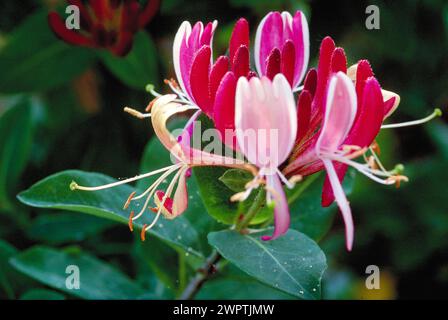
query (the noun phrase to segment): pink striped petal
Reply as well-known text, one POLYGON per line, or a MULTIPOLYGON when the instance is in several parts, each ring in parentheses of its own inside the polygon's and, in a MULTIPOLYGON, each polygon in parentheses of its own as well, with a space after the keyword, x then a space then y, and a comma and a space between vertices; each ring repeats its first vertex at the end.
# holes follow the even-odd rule
POLYGON ((297 130, 296 111, 294 99, 289 83, 282 74, 277 74, 272 82, 266 76, 261 79, 257 78, 253 78, 249 81, 242 76, 238 81, 236 92, 235 115, 235 124, 238 143, 240 149, 250 162, 261 168, 276 170, 279 165, 284 162, 290 153, 295 141, 297 130))
MULTIPOLYGON (((324 183, 322 191, 322 199, 321 203, 322 207, 328 207, 334 202, 335 198, 333 189, 330 182, 328 174, 327 173, 324 183)), ((342 183, 348 168, 348 166, 344 164, 336 162, 333 162, 333 165, 337 174, 340 183, 342 183)))
POLYGON ((270 12, 261 22, 257 30, 255 42, 255 61, 256 67, 260 75, 266 75, 266 66, 268 57, 274 48, 283 49, 285 42, 290 41, 294 48, 294 59, 293 76, 291 82, 293 88, 297 88, 303 79, 308 65, 309 55, 309 33, 307 21, 303 13, 298 10, 293 18, 288 12, 278 13, 280 12, 270 12))
POLYGON ((353 220, 350 207, 337 174, 334 167, 332 162, 326 158, 322 160, 328 174, 329 180, 333 190, 336 201, 342 214, 343 219, 345 224, 345 229, 346 247, 348 251, 352 251, 354 236, 354 227, 353 220))
POLYGON ((357 111, 357 101, 355 88, 350 78, 341 71, 330 78, 327 94, 325 110, 324 121, 316 146, 316 151, 319 156, 322 150, 329 152, 337 151, 346 138, 347 135, 352 127, 357 111))
POLYGON ((272 198, 275 204, 274 211, 274 224, 275 228, 272 236, 263 236, 261 240, 266 241, 273 240, 283 235, 288 231, 290 223, 290 214, 287 199, 280 180, 277 174, 266 176, 266 181, 268 189, 268 197, 272 198))
POLYGON ((194 58, 197 52, 205 45, 212 47, 212 43, 213 35, 217 25, 216 20, 212 23, 208 23, 204 29, 202 22, 197 22, 192 29, 190 22, 186 21, 181 24, 181 26, 176 34, 173 46, 173 62, 178 82, 184 93, 194 102, 190 84, 190 73, 194 58))
POLYGON ((273 48, 282 48, 283 44, 283 20, 281 14, 278 12, 271 12, 267 14, 261 22, 257 30, 255 42, 255 62, 257 70, 260 75, 265 75, 266 67, 266 63, 267 59, 273 48))
POLYGON ((294 80, 293 89, 300 85, 305 75, 308 66, 309 56, 309 49, 310 45, 309 38, 309 29, 307 21, 305 15, 301 11, 297 11, 293 19, 292 26, 293 40, 295 47, 295 51, 296 56, 295 63, 295 76, 294 80))

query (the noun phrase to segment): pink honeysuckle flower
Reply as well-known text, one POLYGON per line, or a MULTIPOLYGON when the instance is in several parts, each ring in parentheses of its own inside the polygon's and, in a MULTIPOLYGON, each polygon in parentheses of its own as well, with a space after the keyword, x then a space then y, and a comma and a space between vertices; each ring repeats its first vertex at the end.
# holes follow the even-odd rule
POLYGON ((220 85, 223 78, 228 72, 232 72, 237 78, 241 76, 248 76, 250 72, 249 53, 249 28, 246 19, 240 19, 236 24, 230 40, 229 50, 230 56, 221 56, 213 63, 212 41, 214 32, 217 26, 217 21, 208 23, 204 29, 203 22, 198 22, 192 27, 188 21, 183 22, 176 35, 173 46, 173 59, 176 75, 180 88, 178 88, 171 82, 171 86, 175 93, 185 102, 189 102, 199 108, 212 119, 213 117, 214 103, 217 90, 220 85))
MULTIPOLYGON (((226 130, 234 131, 234 104, 237 79, 242 76, 249 78, 256 74, 250 70, 249 37, 249 25, 245 19, 241 18, 236 23, 230 39, 229 48, 229 56, 221 56, 213 63, 212 40, 218 22, 208 23, 204 29, 202 22, 197 22, 192 29, 189 22, 183 22, 176 35, 173 47, 173 54, 174 66, 179 85, 178 87, 174 81, 167 81, 171 88, 180 98, 179 102, 190 104, 198 108, 214 121, 215 126, 222 136, 223 140, 229 145, 236 148, 236 139, 233 135, 230 139, 224 140, 226 130)), ((152 90, 154 95, 160 95, 152 90)))
MULTIPOLYGON (((350 133, 352 142, 359 142, 361 148, 368 147, 373 143, 383 120, 397 107, 400 100, 399 96, 381 89, 382 99, 377 99, 378 104, 373 107, 371 101, 367 104, 364 103, 364 95, 371 96, 371 86, 366 86, 366 81, 374 75, 367 60, 360 61, 358 65, 347 70, 347 61, 343 48, 337 48, 331 38, 327 37, 322 41, 317 69, 311 69, 306 76, 303 89, 299 96, 297 114, 299 129, 294 149, 289 159, 288 165, 283 169, 283 173, 288 176, 299 174, 305 176, 315 173, 323 169, 323 165, 315 152, 315 147, 322 125, 329 80, 333 74, 338 72, 349 73, 350 78, 356 82, 357 104, 358 112, 355 119, 356 123, 367 123, 367 125, 356 125, 357 128, 366 128, 363 130, 355 129, 350 133), (370 127, 379 129, 378 131, 370 130, 367 135, 363 133, 370 127), (356 137, 364 134, 363 138, 356 137)), ((334 201, 324 195, 323 205, 327 206, 334 201)))
POLYGON ((282 181, 290 185, 278 168, 288 157, 294 144, 298 124, 295 120, 295 103, 291 88, 287 80, 282 74, 277 74, 272 81, 266 77, 260 78, 254 77, 248 80, 242 76, 238 81, 236 92, 235 115, 236 136, 241 151, 251 163, 258 167, 259 171, 253 182, 248 184, 247 190, 236 195, 233 200, 243 201, 250 195, 251 191, 259 186, 262 180, 266 185, 268 203, 274 202, 274 209, 275 229, 273 235, 264 237, 263 240, 275 239, 288 231, 290 221, 288 204, 282 185, 282 181))
POLYGON ((289 12, 271 12, 267 14, 260 24, 257 30, 255 44, 255 62, 257 70, 260 76, 265 75, 272 79, 277 73, 283 73, 289 82, 294 91, 297 91, 299 86, 303 79, 308 65, 309 55, 309 35, 308 24, 305 16, 301 11, 297 11, 293 18, 289 12))
MULTIPOLYGON (((256 168, 242 160, 220 156, 190 147, 190 132, 195 116, 189 122, 180 137, 176 138, 168 130, 166 124, 169 118, 176 114, 195 109, 191 105, 177 103, 177 95, 169 94, 158 98, 152 103, 151 121, 156 135, 159 140, 175 160, 173 165, 163 168, 128 179, 97 187, 88 187, 80 186, 74 182, 69 186, 72 190, 95 191, 102 190, 125 184, 156 175, 161 175, 144 192, 137 196, 135 191, 131 194, 123 207, 127 209, 132 202, 144 199, 144 203, 137 215, 132 211, 129 218, 129 225, 132 232, 132 222, 140 218, 148 208, 157 213, 151 224, 143 227, 141 235, 144 241, 146 231, 154 227, 162 214, 168 219, 174 219, 185 211, 188 205, 187 180, 191 168, 199 166, 222 166, 247 170, 257 175, 256 168), (173 176, 166 190, 159 190, 160 185, 173 174, 173 176), (155 208, 150 208, 150 200, 154 200, 155 208)), ((138 116, 139 112, 126 108, 127 112, 138 116)))

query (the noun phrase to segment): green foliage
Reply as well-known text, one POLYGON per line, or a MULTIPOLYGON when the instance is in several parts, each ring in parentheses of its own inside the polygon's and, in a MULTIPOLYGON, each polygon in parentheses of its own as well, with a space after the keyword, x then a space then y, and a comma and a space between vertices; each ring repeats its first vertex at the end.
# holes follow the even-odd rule
POLYGON ((20 300, 65 300, 65 296, 55 291, 44 289, 32 289, 23 294, 20 298, 20 300))
POLYGON ((105 219, 98 218, 94 216, 78 214, 73 212, 66 213, 62 212, 54 212, 56 213, 41 214, 35 219, 33 221, 29 231, 29 237, 34 240, 41 241, 46 243, 55 245, 73 242, 78 242, 100 233, 109 228, 115 225, 115 223, 105 219))
POLYGON ((21 99, 19 102, 5 111, 3 114, 0 114, 0 171, 0 209, 11 209, 11 196, 10 191, 15 190, 19 178, 27 163, 31 148, 33 130, 32 121, 32 102, 27 99, 21 99))
POLYGON ((157 51, 155 46, 151 39, 146 32, 142 31, 135 36, 133 47, 131 51, 124 57, 117 57, 107 51, 103 51, 100 56, 101 60, 112 73, 126 85, 136 89, 143 90, 148 83, 157 83, 158 75, 158 66, 157 51))
POLYGON ((272 241, 264 242, 259 238, 263 235, 271 234, 273 230, 269 230, 248 235, 243 235, 233 231, 227 230, 209 234, 209 243, 216 248, 221 255, 239 268, 260 281, 277 289, 302 299, 320 299, 320 281, 327 266, 325 256, 315 242, 297 231, 291 230, 284 236, 272 241))
MULTIPOLYGON (((111 178, 101 174, 91 173, 86 173, 79 171, 66 171, 49 177, 31 187, 29 190, 22 192, 19 196, 19 200, 28 205, 41 208, 45 208, 60 209, 81 212, 127 224, 129 220, 129 213, 122 209, 126 200, 133 190, 130 186, 124 185, 111 189, 104 190, 96 192, 74 191, 70 190, 70 185, 74 180, 81 185, 90 186, 96 186, 108 184, 116 181, 111 178)), ((198 240, 196 231, 191 226, 187 219, 180 217, 169 223, 158 223, 149 233, 173 245, 197 254, 197 244, 198 240)), ((135 228, 142 228, 143 224, 151 223, 153 217, 149 215, 143 215, 141 219, 137 220, 135 224, 135 228)))
POLYGON ((219 179, 224 185, 235 193, 240 192, 245 190, 245 185, 253 179, 253 178, 252 174, 247 171, 242 170, 238 169, 230 169, 224 172, 224 173, 219 179))
POLYGON ((86 253, 76 251, 74 252, 61 250, 57 250, 41 246, 35 246, 23 252, 11 259, 11 264, 21 272, 45 284, 46 285, 84 299, 137 299, 144 291, 125 275, 111 266, 86 253), (66 270, 68 266, 78 266, 80 273, 80 284, 79 289, 71 289, 66 286, 67 275, 66 270))
MULTIPOLYGON (((367 1, 233 0, 225 2, 164 0, 155 20, 135 36, 133 50, 124 58, 115 57, 105 50, 68 45, 55 37, 48 26, 46 1, 11 1, 1 7, 0 15, 0 299, 175 299, 215 248, 225 256, 216 266, 218 272, 206 282, 195 299, 286 299, 319 298, 321 275, 327 264, 315 241, 323 248, 329 266, 322 280, 322 299, 368 298, 358 290, 364 283, 365 265, 377 264, 392 276, 392 288, 400 298, 439 298, 446 293, 448 281, 447 261, 448 209, 445 199, 448 151, 447 116, 423 127, 383 131, 377 141, 381 148, 381 159, 388 169, 401 162, 410 181, 398 189, 376 185, 359 174, 354 184, 354 172, 349 171, 344 184, 352 208, 355 222, 355 247, 351 253, 345 252, 343 226, 335 204, 323 209, 320 204, 324 173, 307 177, 292 190, 286 190, 291 212, 291 229, 285 238, 263 243, 259 238, 273 222, 272 209, 263 207, 249 228, 265 230, 258 233, 241 234, 228 230, 250 206, 256 193, 245 203, 231 203, 230 197, 243 189, 252 176, 248 172, 223 168, 196 168, 188 180, 189 204, 187 211, 173 222, 162 219, 143 244, 138 229, 155 217, 150 213, 136 223, 133 237, 127 227, 129 211, 123 210, 123 204, 133 190, 145 190, 154 179, 148 178, 130 186, 95 192, 70 191, 68 187, 72 180, 91 186, 117 181, 109 177, 122 177, 158 169, 172 164, 167 151, 153 135, 149 121, 139 122, 121 113, 124 105, 142 110, 151 98, 142 90, 148 83, 161 84, 163 78, 174 76, 171 49, 174 34, 182 20, 220 21, 213 42, 214 57, 225 53, 235 20, 244 16, 250 21, 252 45, 257 24, 269 10, 304 10, 310 24, 311 57, 310 67, 317 65, 317 56, 321 39, 329 34, 345 50, 350 64, 368 58, 382 87, 400 93, 402 105, 387 122, 393 123, 423 117, 437 105, 446 113, 447 97, 448 5, 442 0, 397 2, 376 1, 381 13, 381 30, 367 31, 364 24, 367 1), (81 290, 68 290, 65 286, 67 264, 79 264, 81 269, 81 290), (301 260, 304 256, 314 262, 311 275, 301 260), (94 80, 80 82, 78 77, 88 69, 94 80), (30 188, 19 195, 20 203, 14 197, 17 191, 30 188), (62 171, 75 167, 84 171, 62 171), (108 176, 96 174, 89 171, 105 172, 108 176), (278 265, 285 259, 284 271, 278 265), (299 285, 306 289, 301 296, 299 285), (75 244, 80 247, 62 247, 75 244)), ((201 119, 204 129, 213 126, 204 115, 201 119)), ((186 121, 172 121, 172 128, 181 128, 186 121)), ((167 87, 156 85, 158 92, 167 92, 167 87)))
POLYGON ((0 52, 0 93, 38 92, 60 86, 70 81, 89 67, 93 61, 94 55, 92 51, 82 48, 69 46, 55 37, 47 23, 47 14, 46 10, 39 10, 27 19, 9 35, 5 46, 0 52))

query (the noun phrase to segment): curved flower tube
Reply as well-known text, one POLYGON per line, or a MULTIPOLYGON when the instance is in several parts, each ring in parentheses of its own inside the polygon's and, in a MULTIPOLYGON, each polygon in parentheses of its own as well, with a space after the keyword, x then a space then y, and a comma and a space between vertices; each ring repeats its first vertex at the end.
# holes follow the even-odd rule
POLYGON ((269 240, 277 238, 288 231, 290 221, 288 204, 281 181, 290 186, 278 168, 287 158, 294 144, 298 124, 295 120, 295 106, 293 94, 287 79, 281 74, 277 74, 272 81, 265 77, 260 79, 255 77, 248 80, 242 76, 238 81, 236 92, 235 115, 235 122, 237 139, 240 150, 250 162, 259 168, 259 172, 253 182, 249 183, 246 191, 237 195, 234 200, 244 201, 253 189, 257 188, 262 180, 266 184, 267 196, 267 202, 275 205, 274 209, 275 229, 273 235, 265 237, 262 240, 269 240))
POLYGON ((309 33, 308 24, 305 16, 301 11, 297 11, 293 18, 289 12, 271 12, 267 14, 260 24, 257 30, 255 44, 255 62, 257 70, 260 76, 268 76, 271 80, 277 73, 283 73, 287 79, 294 91, 298 90, 307 69, 309 57, 309 33))
POLYGON ((159 6, 160 0, 148 0, 146 6, 142 8, 137 0, 126 1, 96 0, 84 2, 81 0, 67 0, 68 4, 76 6, 79 9, 81 21, 81 30, 77 31, 73 30, 67 28, 64 21, 56 11, 53 11, 48 14, 48 21, 51 28, 56 35, 67 43, 74 45, 106 49, 118 56, 124 56, 131 50, 134 35, 138 30, 143 28, 154 16, 159 6))
MULTIPOLYGON (((131 212, 129 225, 132 231, 132 222, 138 219, 145 213, 149 206, 150 201, 154 200, 155 208, 149 208, 156 213, 156 216, 150 225, 145 225, 142 231, 142 239, 144 240, 145 232, 150 229, 155 225, 162 214, 168 219, 173 219, 183 213, 186 209, 188 205, 187 180, 191 168, 198 166, 222 166, 247 170, 257 176, 258 172, 255 167, 241 160, 221 156, 205 152, 201 150, 195 149, 190 146, 189 130, 184 130, 180 139, 176 139, 169 131, 166 126, 167 120, 175 114, 187 111, 193 108, 189 105, 183 105, 176 102, 177 96, 172 94, 159 97, 153 103, 152 107, 151 120, 156 136, 164 146, 170 153, 175 160, 175 164, 147 173, 128 179, 103 186, 95 187, 87 187, 79 186, 74 181, 71 185, 71 190, 95 191, 109 188, 128 183, 159 174, 161 176, 142 193, 138 195, 134 192, 130 195, 125 204, 123 209, 127 209, 132 202, 144 199, 144 204, 139 212, 135 215, 131 212), (157 189, 170 175, 174 175, 165 191, 157 189)), ((191 128, 189 123, 186 128, 191 128)))
POLYGON ((336 155, 340 153, 342 145, 354 122, 357 110, 357 103, 356 92, 352 82, 342 71, 331 78, 328 89, 324 121, 321 132, 316 144, 316 154, 322 161, 326 169, 338 204, 343 216, 346 228, 346 241, 347 249, 351 250, 353 242, 353 236, 354 230, 352 217, 350 207, 338 178, 332 162, 329 158, 329 154, 336 155))

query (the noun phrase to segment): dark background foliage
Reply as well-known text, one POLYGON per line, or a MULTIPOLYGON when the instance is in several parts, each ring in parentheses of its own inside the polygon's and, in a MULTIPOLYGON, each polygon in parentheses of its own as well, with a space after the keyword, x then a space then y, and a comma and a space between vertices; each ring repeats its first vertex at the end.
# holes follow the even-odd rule
MULTIPOLYGON (((172 76, 171 47, 175 32, 183 20, 196 21, 220 20, 214 46, 217 53, 224 53, 234 22, 242 15, 250 21, 253 36, 258 23, 269 10, 304 10, 310 23, 311 65, 315 65, 320 42, 327 35, 333 36, 338 46, 344 47, 351 65, 361 59, 369 59, 382 86, 401 95, 401 104, 391 121, 397 122, 424 117, 437 106, 446 112, 448 101, 448 4, 443 0, 370 1, 232 0, 223 1, 163 0, 160 11, 147 27, 151 51, 146 57, 150 66, 141 83, 130 83, 112 71, 101 52, 63 45, 61 56, 15 78, 9 72, 44 49, 38 44, 53 41, 46 23, 18 37, 15 30, 40 10, 47 10, 51 1, 25 0, 3 2, 0 14, 0 75, 0 117, 9 116, 8 126, 0 126, 0 268, 0 298, 65 297, 18 272, 9 262, 10 257, 35 245, 44 245, 67 250, 87 252, 142 282, 157 283, 155 297, 171 297, 158 281, 168 272, 158 273, 153 259, 148 265, 141 261, 141 249, 130 233, 121 226, 77 214, 56 218, 53 212, 28 208, 18 203, 15 194, 49 175, 62 170, 73 169, 102 172, 114 177, 132 176, 137 172, 144 148, 152 134, 149 124, 134 120, 122 112, 124 106, 144 107, 150 99, 144 88, 148 78, 162 92, 162 79, 172 76), (381 30, 366 30, 366 6, 376 4, 381 12, 381 30), (21 46, 13 52, 6 52, 13 36, 19 38, 21 46), (141 276, 150 266, 156 277, 141 276), (59 61, 68 61, 71 68, 59 61)), ((448 209, 446 198, 448 174, 448 120, 447 115, 427 125, 382 132, 379 138, 383 161, 390 167, 397 163, 405 164, 410 181, 399 189, 386 188, 358 176, 351 198, 356 226, 356 244, 352 254, 344 251, 342 224, 337 215, 330 233, 319 242, 327 256, 329 267, 323 281, 323 297, 331 299, 356 298, 445 298, 448 287, 448 209), (366 265, 379 265, 382 272, 381 291, 367 291, 364 286, 366 265)), ((250 283, 253 293, 237 291, 243 297, 271 298, 259 283, 236 272, 237 276, 222 286, 215 282, 201 291, 199 297, 235 298, 231 293, 250 283)), ((172 266, 175 274, 178 262, 174 259, 172 266)), ((164 247, 154 239, 153 246, 164 247)))

